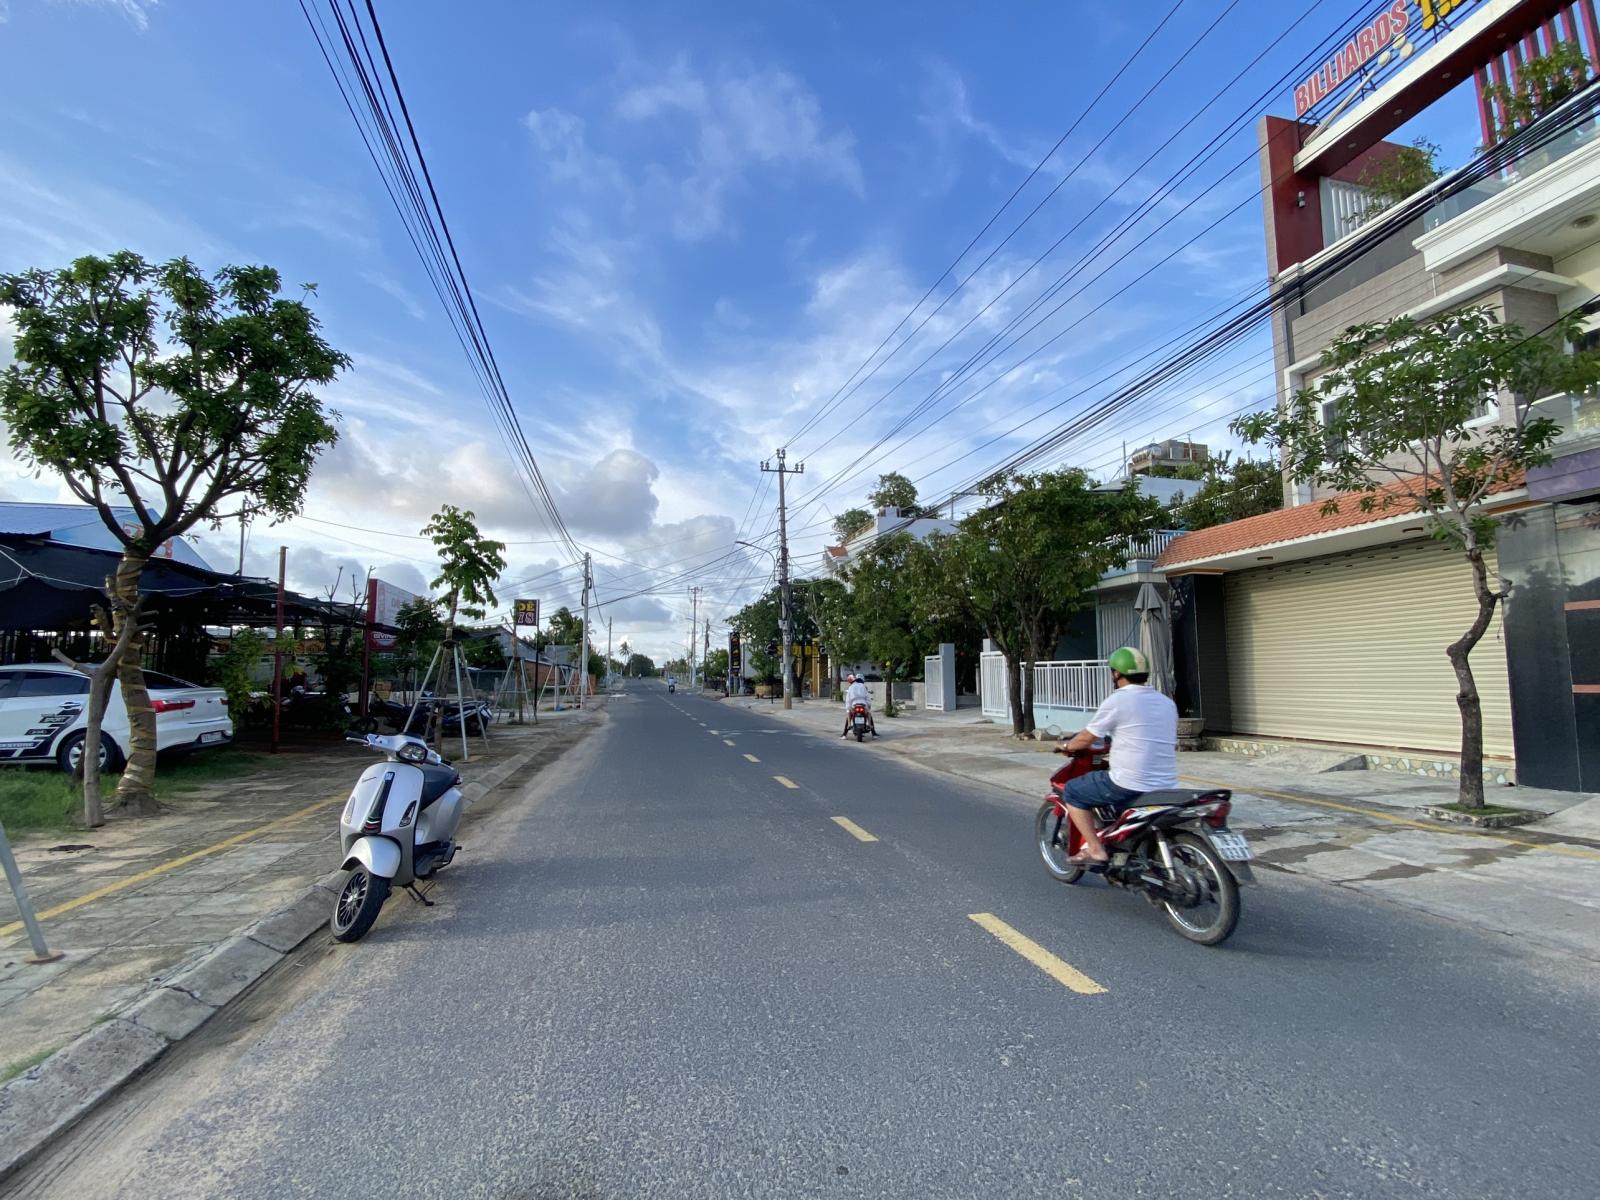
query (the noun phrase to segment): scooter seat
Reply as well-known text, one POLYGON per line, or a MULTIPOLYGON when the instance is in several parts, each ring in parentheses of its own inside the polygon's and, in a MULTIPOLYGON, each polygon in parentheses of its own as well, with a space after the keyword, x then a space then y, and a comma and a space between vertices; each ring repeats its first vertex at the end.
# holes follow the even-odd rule
POLYGON ((460 778, 459 774, 453 767, 433 764, 419 764, 418 768, 423 774, 421 807, 425 809, 439 799, 458 783, 460 778))
MULTIPOLYGON (((1219 789, 1168 789, 1143 793, 1130 803, 1136 806, 1146 806, 1167 805, 1181 807, 1193 806, 1219 797, 1219 789)), ((1226 798, 1227 792, 1222 792, 1221 797, 1226 798)))

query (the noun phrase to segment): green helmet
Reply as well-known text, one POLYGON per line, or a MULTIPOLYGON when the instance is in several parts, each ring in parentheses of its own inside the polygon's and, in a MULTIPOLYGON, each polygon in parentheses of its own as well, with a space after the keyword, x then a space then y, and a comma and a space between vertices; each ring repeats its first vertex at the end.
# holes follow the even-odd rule
POLYGON ((1129 647, 1122 647, 1112 652, 1107 661, 1110 670, 1124 676, 1148 675, 1150 670, 1148 660, 1145 654, 1137 648, 1129 647))

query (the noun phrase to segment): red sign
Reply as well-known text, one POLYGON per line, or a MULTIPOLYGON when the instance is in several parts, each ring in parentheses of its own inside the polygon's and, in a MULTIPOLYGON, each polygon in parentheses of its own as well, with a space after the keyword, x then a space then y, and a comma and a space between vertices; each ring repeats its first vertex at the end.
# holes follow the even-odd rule
POLYGON ((1411 21, 1407 0, 1393 0, 1391 6, 1363 28, 1335 53, 1306 81, 1295 88, 1296 116, 1301 116, 1342 84, 1357 74, 1369 61, 1391 49, 1396 41, 1400 40, 1411 21))

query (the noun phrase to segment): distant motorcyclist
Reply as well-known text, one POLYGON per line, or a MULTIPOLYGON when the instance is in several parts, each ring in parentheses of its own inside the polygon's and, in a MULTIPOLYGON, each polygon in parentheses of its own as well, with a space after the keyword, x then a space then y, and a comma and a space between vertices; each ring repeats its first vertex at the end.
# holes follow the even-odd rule
POLYGON ((869 730, 874 737, 878 736, 876 730, 871 708, 871 692, 864 680, 858 678, 853 674, 848 674, 847 679, 848 687, 845 694, 845 727, 841 737, 848 737, 852 731, 852 715, 855 705, 859 703, 866 707, 869 730))
POLYGON ((1172 699, 1148 686, 1149 662, 1143 652, 1130 646, 1116 649, 1107 660, 1115 687, 1082 731, 1056 747, 1067 753, 1088 750, 1098 739, 1111 738, 1110 762, 1108 771, 1093 771, 1070 781, 1063 794, 1071 819, 1083 838, 1082 852, 1067 861, 1080 867, 1105 863, 1110 858, 1099 837, 1093 812, 1096 807, 1109 807, 1118 811, 1131 805, 1145 792, 1175 788, 1178 782, 1176 752, 1178 712, 1172 699))

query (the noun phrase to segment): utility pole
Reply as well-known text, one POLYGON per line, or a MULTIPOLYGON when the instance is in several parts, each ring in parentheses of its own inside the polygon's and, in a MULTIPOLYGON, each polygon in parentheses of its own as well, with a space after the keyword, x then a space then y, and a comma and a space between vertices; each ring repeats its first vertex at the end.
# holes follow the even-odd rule
POLYGON ((612 673, 612 640, 613 618, 607 617, 607 643, 606 666, 606 690, 610 692, 612 673))
POLYGON ((584 582, 582 594, 582 634, 578 651, 578 667, 579 693, 578 708, 582 707, 583 697, 588 691, 587 655, 589 635, 589 618, 590 592, 592 585, 591 556, 585 552, 584 561, 584 582))
POLYGON ((698 597, 702 589, 696 586, 691 588, 692 607, 691 628, 688 647, 689 663, 689 684, 691 692, 695 690, 696 682, 696 637, 698 626, 698 597))
POLYGON ((792 632, 793 628, 789 573, 789 560, 786 529, 786 504, 785 477, 789 474, 804 474, 804 462, 791 467, 786 466, 786 449, 781 447, 776 450, 777 467, 765 461, 761 465, 762 472, 778 474, 779 505, 778 509, 780 544, 779 561, 781 612, 783 703, 784 709, 791 709, 794 693, 792 632))

